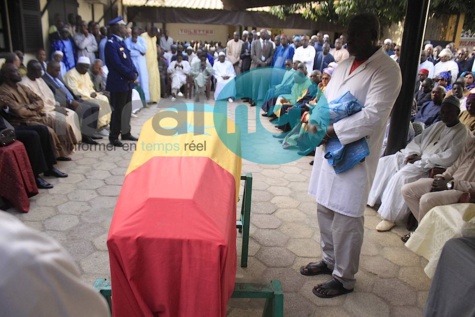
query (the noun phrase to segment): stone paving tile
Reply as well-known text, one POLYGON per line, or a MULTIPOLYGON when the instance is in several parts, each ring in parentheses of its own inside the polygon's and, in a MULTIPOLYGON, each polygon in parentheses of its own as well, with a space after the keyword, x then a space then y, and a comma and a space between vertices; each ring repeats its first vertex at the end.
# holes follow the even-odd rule
POLYGON ((401 267, 399 274, 399 279, 411 286, 413 288, 420 291, 430 289, 431 281, 424 272, 422 267, 416 266, 414 267, 401 267))
POLYGON ((268 267, 288 267, 294 262, 295 258, 295 254, 282 247, 261 247, 256 256, 262 263, 268 267))
POLYGON ((262 214, 270 214, 274 213, 277 209, 276 205, 270 202, 252 202, 251 207, 251 219, 253 218, 253 214, 255 213, 262 214))
POLYGON ((37 221, 44 221, 49 218, 55 215, 56 215, 56 211, 54 207, 36 207, 34 212, 30 212, 25 214, 19 214, 19 219, 20 219, 25 222, 26 221, 34 222, 37 221))
POLYGON ((69 201, 63 204, 62 204, 57 207, 59 212, 64 214, 68 214, 79 215, 83 212, 90 209, 91 205, 87 202, 83 202, 69 201))
POLYGON ((253 224, 257 227, 261 229, 275 229, 279 227, 282 223, 282 221, 278 218, 273 215, 256 214, 252 216, 251 220, 253 224))
POLYGON ((77 184, 77 188, 80 189, 96 189, 101 187, 104 186, 104 181, 96 179, 87 179, 77 184))
POLYGON ((314 234, 315 230, 305 224, 297 223, 283 223, 279 228, 280 231, 286 235, 291 238, 311 238, 314 234))
POLYGON ((365 270, 370 273, 374 274, 382 278, 389 278, 398 276, 399 272, 399 267, 391 262, 381 257, 377 256, 366 256, 362 255, 360 261, 360 268, 365 270))
POLYGON ((84 239, 79 239, 75 240, 67 240, 62 243, 65 248, 66 248, 73 258, 74 260, 79 261, 84 258, 96 251, 95 250, 93 245, 91 242, 84 239))
POLYGON ((68 199, 65 195, 59 194, 51 194, 47 195, 44 195, 38 196, 36 200, 36 204, 37 206, 46 207, 55 207, 68 201, 68 199))
POLYGON ((350 315, 347 311, 342 308, 338 307, 318 307, 313 316, 312 317, 348 317, 357 316, 355 315, 350 315))
POLYGON ((377 317, 383 317, 390 316, 390 307, 387 303, 377 296, 373 294, 369 293, 354 293, 350 295, 345 295, 346 299, 343 306, 346 311, 350 313, 354 316, 377 317))
POLYGON ((374 292, 387 301, 393 305, 398 306, 409 306, 417 304, 417 294, 415 290, 414 290, 405 283, 397 279, 379 279, 375 281, 374 288, 374 292))
POLYGON ((275 196, 275 197, 271 199, 271 202, 277 205, 281 208, 297 208, 300 203, 300 202, 290 197, 280 196, 275 196))
POLYGON ((298 292, 305 283, 307 281, 304 276, 296 272, 290 268, 269 268, 264 271, 262 276, 264 280, 269 281, 274 280, 278 280, 281 282, 283 290, 286 292, 298 292))
POLYGON ((400 247, 385 247, 382 249, 381 254, 383 257, 396 264, 403 267, 408 266, 412 267, 414 266, 418 266, 420 262, 419 259, 413 256, 414 253, 405 247, 402 241, 400 247))
POLYGON ((285 222, 305 222, 307 218, 307 217, 304 213, 299 210, 295 208, 286 208, 284 209, 279 209, 275 214, 277 217, 285 222))
POLYGON ((121 186, 113 185, 106 185, 99 188, 97 189, 98 193, 102 196, 108 196, 117 197, 119 194, 122 187, 121 186))
POLYGON ((267 189, 271 194, 272 194, 276 196, 288 196, 291 194, 291 190, 289 188, 281 186, 272 186, 267 189))
POLYGON ((261 229, 263 230, 259 230, 253 235, 253 239, 255 239, 257 243, 258 243, 263 246, 277 246, 281 247, 285 246, 285 245, 289 239, 289 237, 283 233, 279 231, 271 229, 261 229))
POLYGON ((321 307, 316 307, 313 303, 309 301, 304 298, 298 293, 289 292, 285 294, 284 303, 284 316, 289 316, 309 317, 314 316, 313 313, 319 310, 321 307))
POLYGON ((81 201, 86 202, 96 197, 98 197, 98 193, 95 190, 79 189, 75 191, 69 194, 68 193, 68 198, 73 201, 81 201))
POLYGON ((391 308, 391 315, 395 317, 399 316, 410 317, 418 317, 423 316, 423 313, 421 309, 417 307, 414 307, 410 306, 408 307, 395 307, 391 308))
POLYGON ((287 244, 287 249, 289 250, 299 257, 310 257, 316 253, 315 250, 321 249, 318 243, 311 239, 290 239, 287 244))
POLYGON ((45 226, 46 229, 50 230, 65 231, 71 229, 77 225, 79 224, 79 219, 77 216, 71 215, 56 215, 54 216, 49 218, 44 222, 45 226))

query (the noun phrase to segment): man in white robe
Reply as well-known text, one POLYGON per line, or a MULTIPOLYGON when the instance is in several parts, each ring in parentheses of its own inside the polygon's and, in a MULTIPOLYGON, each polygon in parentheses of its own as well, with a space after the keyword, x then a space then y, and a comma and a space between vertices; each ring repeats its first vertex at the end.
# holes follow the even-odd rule
POLYGON ((214 96, 215 100, 221 100, 228 99, 229 102, 233 102, 236 94, 236 90, 234 78, 236 77, 235 68, 230 61, 225 60, 226 55, 223 51, 219 53, 218 61, 214 63, 213 67, 214 75, 216 79, 216 87, 214 96), (226 87, 225 91, 222 93, 223 87, 226 87))
POLYGON ((183 85, 185 85, 187 81, 187 77, 190 72, 190 64, 186 61, 183 60, 183 56, 181 54, 177 56, 176 60, 171 62, 168 68, 168 73, 170 74, 171 82, 171 87, 172 101, 175 101, 177 94, 183 85))
POLYGON ((26 226, 19 220, 6 212, 0 211, 0 229, 2 235, 0 239, 0 268, 2 275, 0 282, 0 304, 2 316, 72 317, 106 317, 110 315, 105 299, 96 291, 92 287, 85 284, 80 280, 80 272, 73 259, 57 241, 42 233, 26 226))
POLYGON ((443 49, 439 54, 440 60, 434 67, 434 76, 438 76, 441 72, 450 72, 452 79, 451 83, 453 83, 457 80, 458 76, 459 70, 458 64, 453 60, 453 56, 452 52, 448 49, 443 49))
POLYGON ((401 189, 403 185, 415 181, 420 178, 427 176, 430 169, 437 166, 445 168, 454 163, 461 151, 468 133, 466 127, 459 121, 460 105, 458 100, 452 95, 443 100, 440 116, 442 121, 435 124, 426 129, 402 150, 398 153, 380 158, 374 182, 368 198, 368 205, 373 206, 380 201, 382 202, 378 212, 383 220, 376 227, 377 231, 382 232, 391 230, 397 221, 404 219, 408 214, 407 206, 402 196, 401 189))
POLYGON ((160 77, 158 65, 157 39, 158 29, 153 26, 148 26, 148 31, 142 34, 141 37, 145 39, 147 50, 146 56, 145 54, 149 78, 149 86, 150 102, 158 103, 160 99, 160 77))
POLYGON ((293 57, 293 61, 299 61, 305 63, 307 67, 307 71, 311 71, 315 68, 313 68, 316 51, 314 47, 310 45, 309 44, 309 39, 306 35, 302 37, 302 46, 296 49, 293 57))
POLYGON ((239 32, 234 32, 232 40, 228 41, 226 48, 226 56, 229 62, 233 65, 236 76, 240 74, 240 59, 243 41, 240 38, 239 32))
POLYGON ((83 56, 78 59, 78 62, 75 67, 68 71, 64 77, 64 80, 67 86, 72 90, 75 95, 79 96, 84 100, 90 101, 99 105, 98 129, 104 128, 110 123, 111 115, 111 107, 108 98, 103 94, 95 92, 93 83, 88 72, 90 66, 90 62, 89 58, 83 56))
POLYGON ((385 126, 401 86, 401 78, 399 66, 377 45, 379 37, 379 21, 374 14, 359 14, 351 20, 348 27, 348 43, 347 48, 351 57, 341 62, 332 75, 332 79, 324 91, 327 101, 335 100, 348 91, 364 106, 362 110, 329 126, 326 133, 327 137, 338 138, 343 146, 366 137, 370 151, 366 159, 344 173, 336 174, 333 168, 324 158, 325 152, 322 146, 317 147, 308 192, 316 198, 318 219, 322 252, 322 261, 312 262, 300 269, 302 275, 332 274, 332 279, 313 288, 313 292, 317 297, 328 298, 352 292, 355 284, 355 276, 359 268, 359 261, 364 232, 364 211, 368 195, 376 169, 384 135, 385 126))
MULTIPOLYGON (((73 110, 61 107, 58 102, 55 101, 54 94, 41 77, 42 71, 41 64, 35 60, 31 60, 27 65, 27 75, 23 77, 21 83, 29 88, 43 100, 44 106, 44 111, 48 113, 51 116, 58 120, 66 121, 71 126, 77 141, 81 143, 82 135, 78 115, 73 110)), ((85 138, 86 143, 90 142, 97 143, 91 139, 85 138)))
POLYGON ((142 89, 144 93, 146 102, 150 102, 149 80, 146 57, 147 49, 146 43, 144 38, 139 36, 139 31, 137 27, 132 28, 132 35, 124 41, 130 52, 131 57, 135 67, 139 74, 137 81, 138 80, 142 89))

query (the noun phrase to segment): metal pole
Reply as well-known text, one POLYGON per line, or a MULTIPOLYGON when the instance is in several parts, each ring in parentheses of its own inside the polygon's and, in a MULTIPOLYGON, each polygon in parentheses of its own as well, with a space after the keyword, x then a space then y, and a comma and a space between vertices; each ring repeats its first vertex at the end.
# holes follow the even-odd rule
POLYGON ((414 95, 414 90, 418 69, 420 62, 420 53, 422 46, 427 20, 430 0, 412 0, 408 2, 401 48, 400 66, 402 74, 402 87, 393 109, 391 116, 390 127, 387 146, 385 154, 388 155, 393 154, 406 146, 406 142, 408 131, 408 124, 410 120, 411 109, 414 95))

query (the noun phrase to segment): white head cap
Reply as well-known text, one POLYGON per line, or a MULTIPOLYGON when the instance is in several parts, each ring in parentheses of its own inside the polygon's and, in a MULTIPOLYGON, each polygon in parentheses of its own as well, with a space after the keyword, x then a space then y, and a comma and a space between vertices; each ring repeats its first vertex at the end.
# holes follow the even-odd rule
POLYGON ((82 56, 78 58, 78 64, 89 64, 90 66, 90 60, 89 58, 85 56, 82 56))
POLYGON ((392 40, 390 39, 385 39, 384 42, 384 44, 392 44, 392 40))
POLYGON ((221 51, 222 52, 219 52, 218 56, 225 56, 226 54, 225 53, 221 51))
POLYGON ((54 56, 58 55, 63 56, 64 55, 62 51, 57 50, 57 51, 54 52, 53 55, 54 56))
POLYGON ((433 47, 433 45, 429 43, 430 44, 426 44, 424 48, 424 50, 426 50, 430 48, 432 49, 433 47))

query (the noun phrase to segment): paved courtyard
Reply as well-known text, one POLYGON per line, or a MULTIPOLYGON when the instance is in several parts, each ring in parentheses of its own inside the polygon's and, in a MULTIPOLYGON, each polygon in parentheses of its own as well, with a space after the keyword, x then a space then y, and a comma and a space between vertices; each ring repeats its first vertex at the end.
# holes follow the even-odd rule
MULTIPOLYGON (((320 256, 319 237, 315 202, 307 193, 312 158, 307 156, 293 162, 281 165, 264 165, 243 161, 242 173, 251 172, 254 178, 253 187, 250 243, 248 268, 237 268, 237 281, 269 281, 276 278, 282 282, 284 293, 285 316, 291 317, 322 316, 404 317, 421 316, 431 282, 423 272, 426 261, 405 248, 399 237, 407 231, 400 226, 387 233, 379 233, 374 229, 379 220, 375 211, 367 207, 365 214, 365 236, 355 291, 351 294, 331 299, 320 299, 312 294, 312 287, 326 280, 329 276, 305 277, 299 274, 299 268, 320 256)), ((39 195, 31 198, 30 212, 26 214, 19 213, 12 209, 6 211, 21 219, 25 224, 44 232, 57 240, 71 253, 82 273, 81 278, 90 285, 98 277, 110 277, 109 264, 106 240, 116 201, 133 151, 118 149, 112 151, 98 150, 92 151, 81 147, 72 156, 73 162, 59 162, 58 169, 68 173, 69 177, 63 179, 47 178, 55 187, 51 190, 41 190, 39 195)), ((260 300, 232 299, 228 306, 228 317, 248 317, 261 316, 264 303, 260 300)), ((138 136, 142 124, 162 108, 172 105, 169 99, 137 113, 138 117, 132 119, 132 133, 138 136)), ((238 233, 238 262, 240 262, 240 239, 238 233)), ((108 143, 104 138, 101 143, 108 143)))

